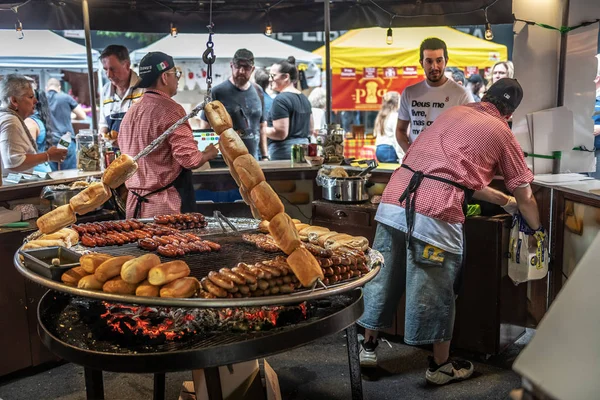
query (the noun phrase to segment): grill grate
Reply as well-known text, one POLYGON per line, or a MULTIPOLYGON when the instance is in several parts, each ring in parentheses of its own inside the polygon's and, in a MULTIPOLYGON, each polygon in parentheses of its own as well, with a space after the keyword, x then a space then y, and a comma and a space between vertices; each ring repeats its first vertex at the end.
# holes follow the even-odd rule
MULTIPOLYGON (((203 239, 212 241, 221 245, 221 250, 217 252, 187 254, 183 257, 171 258, 160 256, 162 262, 166 262, 176 260, 183 260, 189 265, 191 272, 190 276, 193 276, 199 279, 206 276, 211 271, 215 271, 224 267, 231 268, 241 262, 251 264, 265 260, 273 259, 278 256, 285 255, 283 252, 273 253, 269 253, 257 248, 253 245, 242 241, 241 235, 233 233, 223 233, 207 236, 202 236, 203 239)), ((96 251, 116 256, 126 255, 139 256, 149 253, 147 251, 139 248, 135 242, 120 246, 109 246, 93 249, 96 251)), ((252 234, 257 232, 250 231, 252 234)))

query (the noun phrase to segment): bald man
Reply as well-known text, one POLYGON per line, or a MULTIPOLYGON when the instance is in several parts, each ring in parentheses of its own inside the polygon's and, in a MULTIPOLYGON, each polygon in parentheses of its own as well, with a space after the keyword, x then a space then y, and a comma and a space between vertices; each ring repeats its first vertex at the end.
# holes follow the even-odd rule
POLYGON ((86 120, 86 115, 81 106, 70 96, 62 92, 60 82, 57 78, 52 78, 47 81, 46 88, 51 121, 54 131, 50 133, 52 145, 57 145, 62 135, 70 131, 72 140, 68 150, 67 156, 63 162, 59 164, 54 162, 50 163, 52 170, 64 169, 76 169, 76 149, 75 134, 71 119, 71 113, 74 112, 78 120, 86 120))

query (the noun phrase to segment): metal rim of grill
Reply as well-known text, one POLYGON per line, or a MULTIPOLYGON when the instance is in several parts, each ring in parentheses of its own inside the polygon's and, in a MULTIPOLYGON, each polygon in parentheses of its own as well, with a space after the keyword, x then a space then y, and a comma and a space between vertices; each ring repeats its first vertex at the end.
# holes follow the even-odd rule
MULTIPOLYGON (((320 299, 334 295, 341 294, 363 286, 377 275, 380 265, 374 265, 368 273, 358 278, 331 285, 326 289, 319 286, 313 290, 305 288, 290 294, 243 298, 219 298, 215 299, 193 298, 168 298, 113 294, 71 287, 39 275, 25 267, 19 258, 19 253, 15 252, 13 263, 19 272, 27 278, 50 289, 77 296, 119 303, 160 306, 172 306, 202 308, 241 307, 296 304, 306 301, 320 299)), ((219 269, 223 267, 232 267, 238 262, 246 262, 251 263, 272 258, 285 253, 267 253, 241 241, 239 232, 209 233, 194 232, 209 240, 213 239, 223 246, 221 251, 216 253, 186 255, 179 259, 187 262, 191 270, 191 275, 200 278, 207 275, 209 271, 219 269)), ((145 250, 139 249, 135 243, 125 245, 101 247, 93 250, 115 255, 131 255, 138 256, 149 253, 145 250)), ((162 262, 175 260, 165 258, 161 256, 162 262)), ((232 222, 237 219, 231 218, 232 222)))

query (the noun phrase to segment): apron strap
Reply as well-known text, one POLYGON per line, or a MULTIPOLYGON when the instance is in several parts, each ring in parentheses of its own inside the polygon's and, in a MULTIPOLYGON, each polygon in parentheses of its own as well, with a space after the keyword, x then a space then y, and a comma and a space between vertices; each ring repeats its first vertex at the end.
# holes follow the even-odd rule
POLYGON ((131 193, 136 196, 136 204, 133 218, 138 218, 141 212, 141 208, 143 203, 147 203, 150 201, 146 198, 152 195, 166 190, 173 186, 175 182, 175 180, 168 185, 155 190, 148 193, 144 195, 141 195, 134 191, 130 190, 131 193))
POLYGON ((407 237, 409 241, 410 241, 414 227, 414 223, 416 199, 416 191, 420 186, 424 177, 451 185, 461 190, 464 192, 463 206, 463 212, 466 217, 468 205, 475 191, 446 178, 425 174, 421 171, 415 171, 406 164, 401 164, 401 168, 405 168, 412 172, 413 174, 409 183, 399 200, 400 204, 406 199, 406 211, 407 237))

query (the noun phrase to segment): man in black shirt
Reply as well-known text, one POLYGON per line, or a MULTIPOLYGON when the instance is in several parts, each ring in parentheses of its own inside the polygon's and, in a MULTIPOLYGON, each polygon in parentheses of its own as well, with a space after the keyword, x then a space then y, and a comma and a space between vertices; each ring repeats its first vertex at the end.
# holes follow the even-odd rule
MULTIPOLYGON (((233 124, 233 129, 239 133, 250 154, 260 160, 260 154, 259 143, 261 127, 265 124, 263 114, 263 101, 259 95, 258 90, 250 80, 252 74, 255 68, 253 53, 246 49, 238 49, 235 54, 230 64, 232 74, 228 80, 212 88, 212 98, 223 103, 228 112, 231 116, 233 124)), ((201 129, 210 128, 203 111, 201 117, 201 129)))

